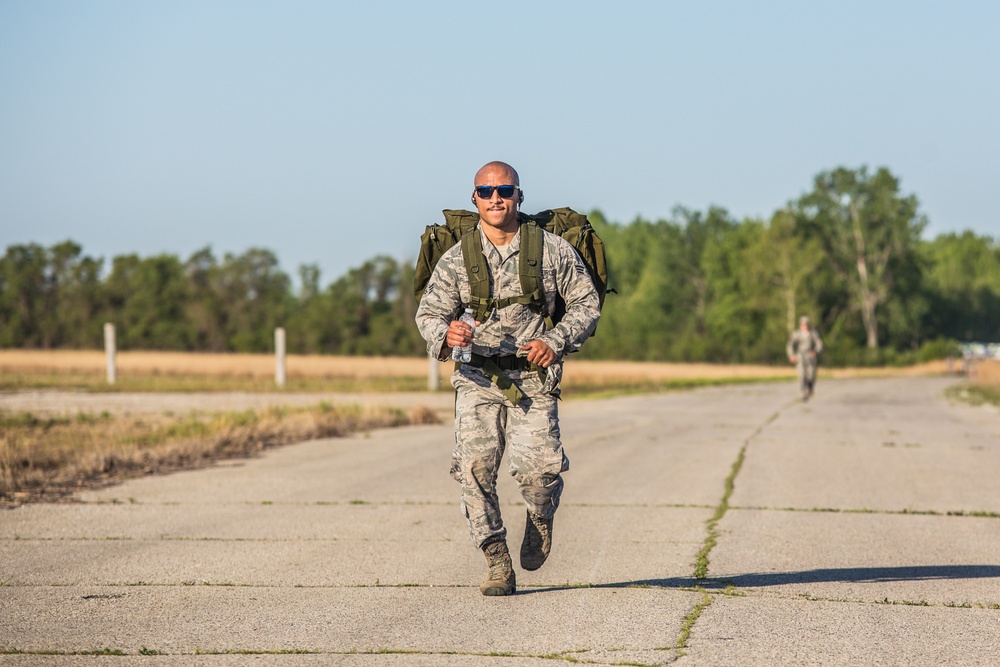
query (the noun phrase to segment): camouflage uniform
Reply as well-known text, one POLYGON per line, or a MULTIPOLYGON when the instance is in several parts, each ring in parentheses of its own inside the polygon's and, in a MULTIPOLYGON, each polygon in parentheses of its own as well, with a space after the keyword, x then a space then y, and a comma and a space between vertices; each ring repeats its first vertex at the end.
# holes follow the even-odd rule
POLYGON ((812 395, 816 377, 817 357, 823 350, 823 343, 818 333, 812 328, 805 332, 800 328, 792 333, 786 346, 786 353, 789 358, 797 356, 796 364, 802 393, 804 400, 812 395))
MULTIPOLYGON (((599 315, 598 296, 584 264, 572 246, 559 236, 544 232, 542 284, 550 313, 554 312, 557 292, 566 301, 566 313, 558 325, 547 332, 543 318, 519 303, 495 311, 475 329, 472 352, 484 356, 526 355, 519 347, 535 339, 545 342, 558 355, 541 378, 538 370, 510 370, 505 372, 525 396, 515 407, 481 369, 464 363, 450 379, 456 390, 455 446, 450 475, 463 486, 461 503, 474 543, 479 547, 506 537, 495 486, 502 456, 509 446, 509 472, 516 480, 529 511, 545 518, 554 516, 563 486, 561 474, 570 467, 560 440, 557 402, 564 354, 577 350, 595 328, 599 315)), ((415 316, 430 355, 443 360, 447 328, 472 297, 460 244, 456 244, 441 257, 428 283, 415 316)), ((491 293, 499 299, 521 295, 518 271, 521 233, 516 234, 503 256, 478 229, 492 280, 491 293)))

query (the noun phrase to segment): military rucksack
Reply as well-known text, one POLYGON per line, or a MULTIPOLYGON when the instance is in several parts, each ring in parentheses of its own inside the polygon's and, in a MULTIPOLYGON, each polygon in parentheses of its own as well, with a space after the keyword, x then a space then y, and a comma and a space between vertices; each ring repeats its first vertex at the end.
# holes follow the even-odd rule
POLYGON ((521 244, 519 270, 522 293, 519 297, 496 299, 490 295, 490 276, 482 252, 480 233, 473 233, 479 220, 478 214, 465 210, 444 210, 445 224, 428 225, 421 238, 421 247, 415 270, 414 287, 418 304, 439 258, 456 243, 463 243, 463 257, 471 290, 471 306, 478 321, 485 321, 493 309, 519 303, 542 315, 549 329, 559 322, 566 310, 561 297, 557 296, 556 311, 549 314, 543 290, 541 276, 542 262, 543 230, 556 234, 569 242, 582 258, 596 289, 601 306, 607 291, 608 276, 603 242, 597 235, 586 216, 568 208, 558 208, 531 215, 518 212, 521 229, 521 244))

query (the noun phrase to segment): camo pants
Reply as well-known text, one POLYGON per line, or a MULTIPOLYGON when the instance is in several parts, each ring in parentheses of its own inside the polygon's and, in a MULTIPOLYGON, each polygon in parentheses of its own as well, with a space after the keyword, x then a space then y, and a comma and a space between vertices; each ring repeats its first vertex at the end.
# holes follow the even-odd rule
POLYGON ((452 458, 451 475, 462 487, 461 508, 468 521, 471 538, 477 547, 506 538, 496 488, 496 480, 505 451, 509 449, 509 472, 516 480, 527 508, 536 515, 552 517, 557 509, 563 486, 561 473, 568 470, 569 462, 561 445, 556 395, 541 392, 542 382, 535 374, 527 373, 517 382, 527 397, 514 406, 485 376, 464 369, 452 375, 452 383, 457 392, 455 429, 456 443, 452 458))
POLYGON ((817 364, 816 360, 807 358, 804 359, 800 358, 797 365, 800 387, 803 397, 809 397, 812 393, 815 385, 817 364))

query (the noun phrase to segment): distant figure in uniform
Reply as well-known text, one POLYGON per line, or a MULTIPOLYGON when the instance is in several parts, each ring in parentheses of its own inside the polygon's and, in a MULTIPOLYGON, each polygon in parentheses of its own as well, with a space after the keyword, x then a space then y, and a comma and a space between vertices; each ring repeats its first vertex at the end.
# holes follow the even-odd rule
POLYGON ((817 355, 823 351, 823 343, 817 331, 811 327, 809 316, 802 316, 799 321, 799 328, 792 333, 786 346, 786 353, 790 362, 796 364, 799 378, 803 401, 807 401, 813 395, 816 379, 817 355))
POLYGON ((489 162, 476 173, 472 197, 480 218, 472 234, 478 235, 489 276, 490 296, 500 302, 474 330, 458 318, 471 299, 471 289, 461 242, 444 253, 434 268, 414 317, 431 357, 448 360, 453 348, 472 344, 472 360, 457 367, 450 381, 456 390, 455 446, 452 456, 451 476, 461 484, 461 504, 474 544, 484 552, 489 570, 480 590, 484 596, 511 595, 517 588, 495 485, 505 449, 509 450, 509 472, 516 480, 527 509, 525 533, 520 552, 520 564, 526 570, 536 570, 544 563, 551 549, 553 524, 569 462, 561 444, 557 404, 564 355, 578 349, 595 329, 599 316, 599 297, 584 262, 569 242, 545 230, 542 237, 541 270, 543 293, 550 312, 555 312, 557 295, 565 301, 565 314, 554 328, 547 329, 544 316, 525 305, 519 275, 519 261, 538 261, 525 256, 518 210, 523 197, 517 172, 504 162, 489 162))

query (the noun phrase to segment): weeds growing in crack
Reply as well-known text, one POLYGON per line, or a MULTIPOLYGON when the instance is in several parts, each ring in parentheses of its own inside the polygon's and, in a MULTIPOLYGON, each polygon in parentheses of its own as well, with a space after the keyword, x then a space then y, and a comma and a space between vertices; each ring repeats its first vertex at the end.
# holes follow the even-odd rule
POLYGON ((707 578, 709 559, 709 554, 716 545, 718 537, 718 524, 729 508, 729 500, 734 490, 735 480, 742 466, 748 445, 744 444, 732 466, 730 474, 725 481, 723 497, 712 516, 707 523, 708 534, 704 544, 697 555, 694 577, 699 580, 703 580, 707 578))
POLYGON ((682 652, 687 648, 687 644, 693 627, 705 609, 712 603, 713 599, 707 592, 701 591, 701 599, 685 617, 682 624, 680 633, 676 642, 674 648, 682 652))

